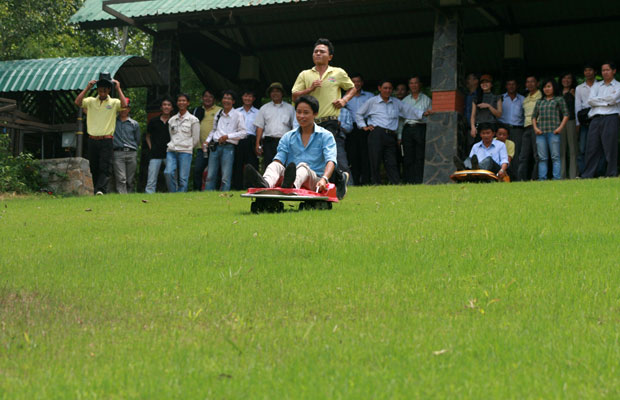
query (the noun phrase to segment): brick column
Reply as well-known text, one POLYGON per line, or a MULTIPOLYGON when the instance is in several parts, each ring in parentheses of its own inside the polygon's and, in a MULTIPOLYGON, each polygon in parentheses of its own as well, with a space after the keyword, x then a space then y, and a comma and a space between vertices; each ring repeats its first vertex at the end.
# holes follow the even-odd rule
POLYGON ((463 112, 464 100, 462 85, 463 68, 462 64, 463 46, 463 33, 461 13, 457 9, 447 8, 439 8, 436 12, 432 59, 432 76, 431 80, 432 100, 432 108, 435 113, 428 118, 426 138, 425 166, 424 171, 424 183, 436 184, 450 182, 449 175, 455 171, 452 160, 457 151, 459 140, 464 130, 463 121, 463 112))

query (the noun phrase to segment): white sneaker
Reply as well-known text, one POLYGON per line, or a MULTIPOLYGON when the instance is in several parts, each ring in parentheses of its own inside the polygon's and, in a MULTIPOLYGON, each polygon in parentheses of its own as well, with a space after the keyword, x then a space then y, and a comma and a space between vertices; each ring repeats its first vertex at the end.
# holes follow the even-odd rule
POLYGON ((97 191, 96 194, 96 196, 101 196, 105 194, 101 191, 97 191))

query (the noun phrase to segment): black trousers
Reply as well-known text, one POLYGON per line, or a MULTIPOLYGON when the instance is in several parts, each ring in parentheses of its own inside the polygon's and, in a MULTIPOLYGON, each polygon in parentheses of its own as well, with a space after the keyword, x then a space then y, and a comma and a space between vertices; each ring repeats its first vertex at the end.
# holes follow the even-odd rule
POLYGON ((371 183, 370 176, 370 167, 368 147, 368 132, 361 129, 354 128, 351 132, 346 135, 345 145, 348 159, 352 175, 355 185, 367 185, 371 183))
MULTIPOLYGON (((524 129, 521 144, 521 148, 518 156, 519 160, 518 161, 519 167, 517 175, 520 181, 525 181, 535 179, 533 174, 537 174, 538 168, 538 154, 536 142, 536 136, 531 125, 524 129)), ((516 152, 514 157, 517 157, 516 152)))
POLYGON ((272 162, 275 157, 277 153, 277 149, 279 142, 280 138, 268 137, 263 136, 262 140, 263 156, 263 167, 266 169, 268 165, 272 162))
POLYGON ((246 164, 250 164, 258 171, 258 159, 254 151, 256 140, 256 136, 252 135, 248 135, 247 137, 239 141, 238 145, 235 147, 235 151, 232 180, 232 190, 244 190, 243 183, 243 170, 246 164))
POLYGON ((94 191, 96 193, 100 191, 103 193, 107 193, 107 188, 111 174, 111 167, 113 155, 113 139, 106 139, 94 140, 89 135, 88 144, 88 158, 90 165, 91 174, 93 179, 94 191))
POLYGON ((618 173, 618 114, 595 116, 590 124, 587 137, 585 157, 585 169, 581 176, 584 178, 593 178, 596 172, 602 159, 606 159, 607 165, 605 176, 610 177, 615 177, 618 173))
MULTIPOLYGON (((518 171, 519 165, 519 156, 522 146, 523 137, 524 129, 520 127, 509 127, 509 140, 512 140, 515 144, 515 152, 512 160, 509 167, 514 172, 518 171)), ((514 179, 511 175, 511 180, 518 180, 518 177, 514 176, 514 179)))
POLYGON ((404 151, 403 164, 404 182, 410 184, 421 184, 423 181, 426 137, 426 124, 406 124, 403 128, 402 139, 403 153, 404 151))
POLYGON ((368 139, 369 156, 371 172, 371 182, 375 185, 381 184, 380 168, 382 160, 386 171, 388 179, 391 184, 399 184, 400 180, 396 157, 398 149, 396 132, 392 132, 380 127, 376 127, 369 132, 368 139))
POLYGON ((326 129, 332 133, 335 139, 337 147, 337 168, 341 171, 350 173, 349 165, 345 148, 345 139, 344 135, 341 131, 337 120, 329 120, 318 124, 318 125, 326 129))

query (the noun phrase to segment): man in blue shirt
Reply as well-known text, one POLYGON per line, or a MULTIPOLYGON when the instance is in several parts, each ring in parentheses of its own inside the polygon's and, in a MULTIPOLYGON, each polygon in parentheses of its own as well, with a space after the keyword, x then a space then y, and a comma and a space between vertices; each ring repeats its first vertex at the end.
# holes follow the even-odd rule
POLYGON ((376 185, 381 183, 380 164, 383 161, 390 184, 399 184, 400 178, 397 163, 397 133, 399 118, 420 120, 423 116, 424 110, 412 106, 392 97, 393 86, 391 81, 385 80, 380 82, 378 89, 380 94, 371 98, 359 108, 355 117, 357 126, 369 133, 368 142, 372 184, 376 185))
POLYGON ((506 147, 504 143, 494 138, 495 132, 495 128, 494 124, 488 123, 482 123, 477 127, 481 137, 481 142, 476 143, 472 148, 468 157, 465 161, 461 161, 457 156, 454 156, 454 163, 457 170, 482 169, 496 173, 501 180, 507 175, 508 161, 508 157, 506 147))
POLYGON ((273 161, 267 167, 262 177, 250 164, 246 165, 244 172, 244 182, 246 187, 262 188, 275 187, 279 184, 283 188, 304 188, 321 192, 326 190, 328 183, 332 178, 336 186, 338 199, 342 199, 346 193, 346 185, 349 178, 348 173, 336 170, 337 160, 337 153, 336 142, 332 133, 316 124, 315 119, 319 110, 319 104, 315 97, 303 95, 296 100, 296 117, 299 125, 297 129, 287 132, 279 141, 277 153, 273 161))
POLYGON ((514 171, 518 171, 518 161, 521 148, 522 138, 524 130, 524 117, 523 104, 524 96, 518 93, 517 92, 517 81, 510 77, 506 82, 506 92, 502 96, 502 115, 499 120, 508 131, 510 139, 515 143, 515 155, 512 160, 511 167, 514 171))

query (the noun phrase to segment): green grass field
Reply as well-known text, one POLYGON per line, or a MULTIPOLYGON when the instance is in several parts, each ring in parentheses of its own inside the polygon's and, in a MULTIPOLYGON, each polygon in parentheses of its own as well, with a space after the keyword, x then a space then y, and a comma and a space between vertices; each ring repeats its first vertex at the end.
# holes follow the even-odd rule
POLYGON ((56 398, 61 399, 201 399, 430 399, 619 399, 620 389, 620 179, 502 184, 352 188, 344 201, 330 210, 251 215, 249 200, 212 193, 143 195, 56 199, 39 197, 0 200, 0 397, 8 399, 56 398))

